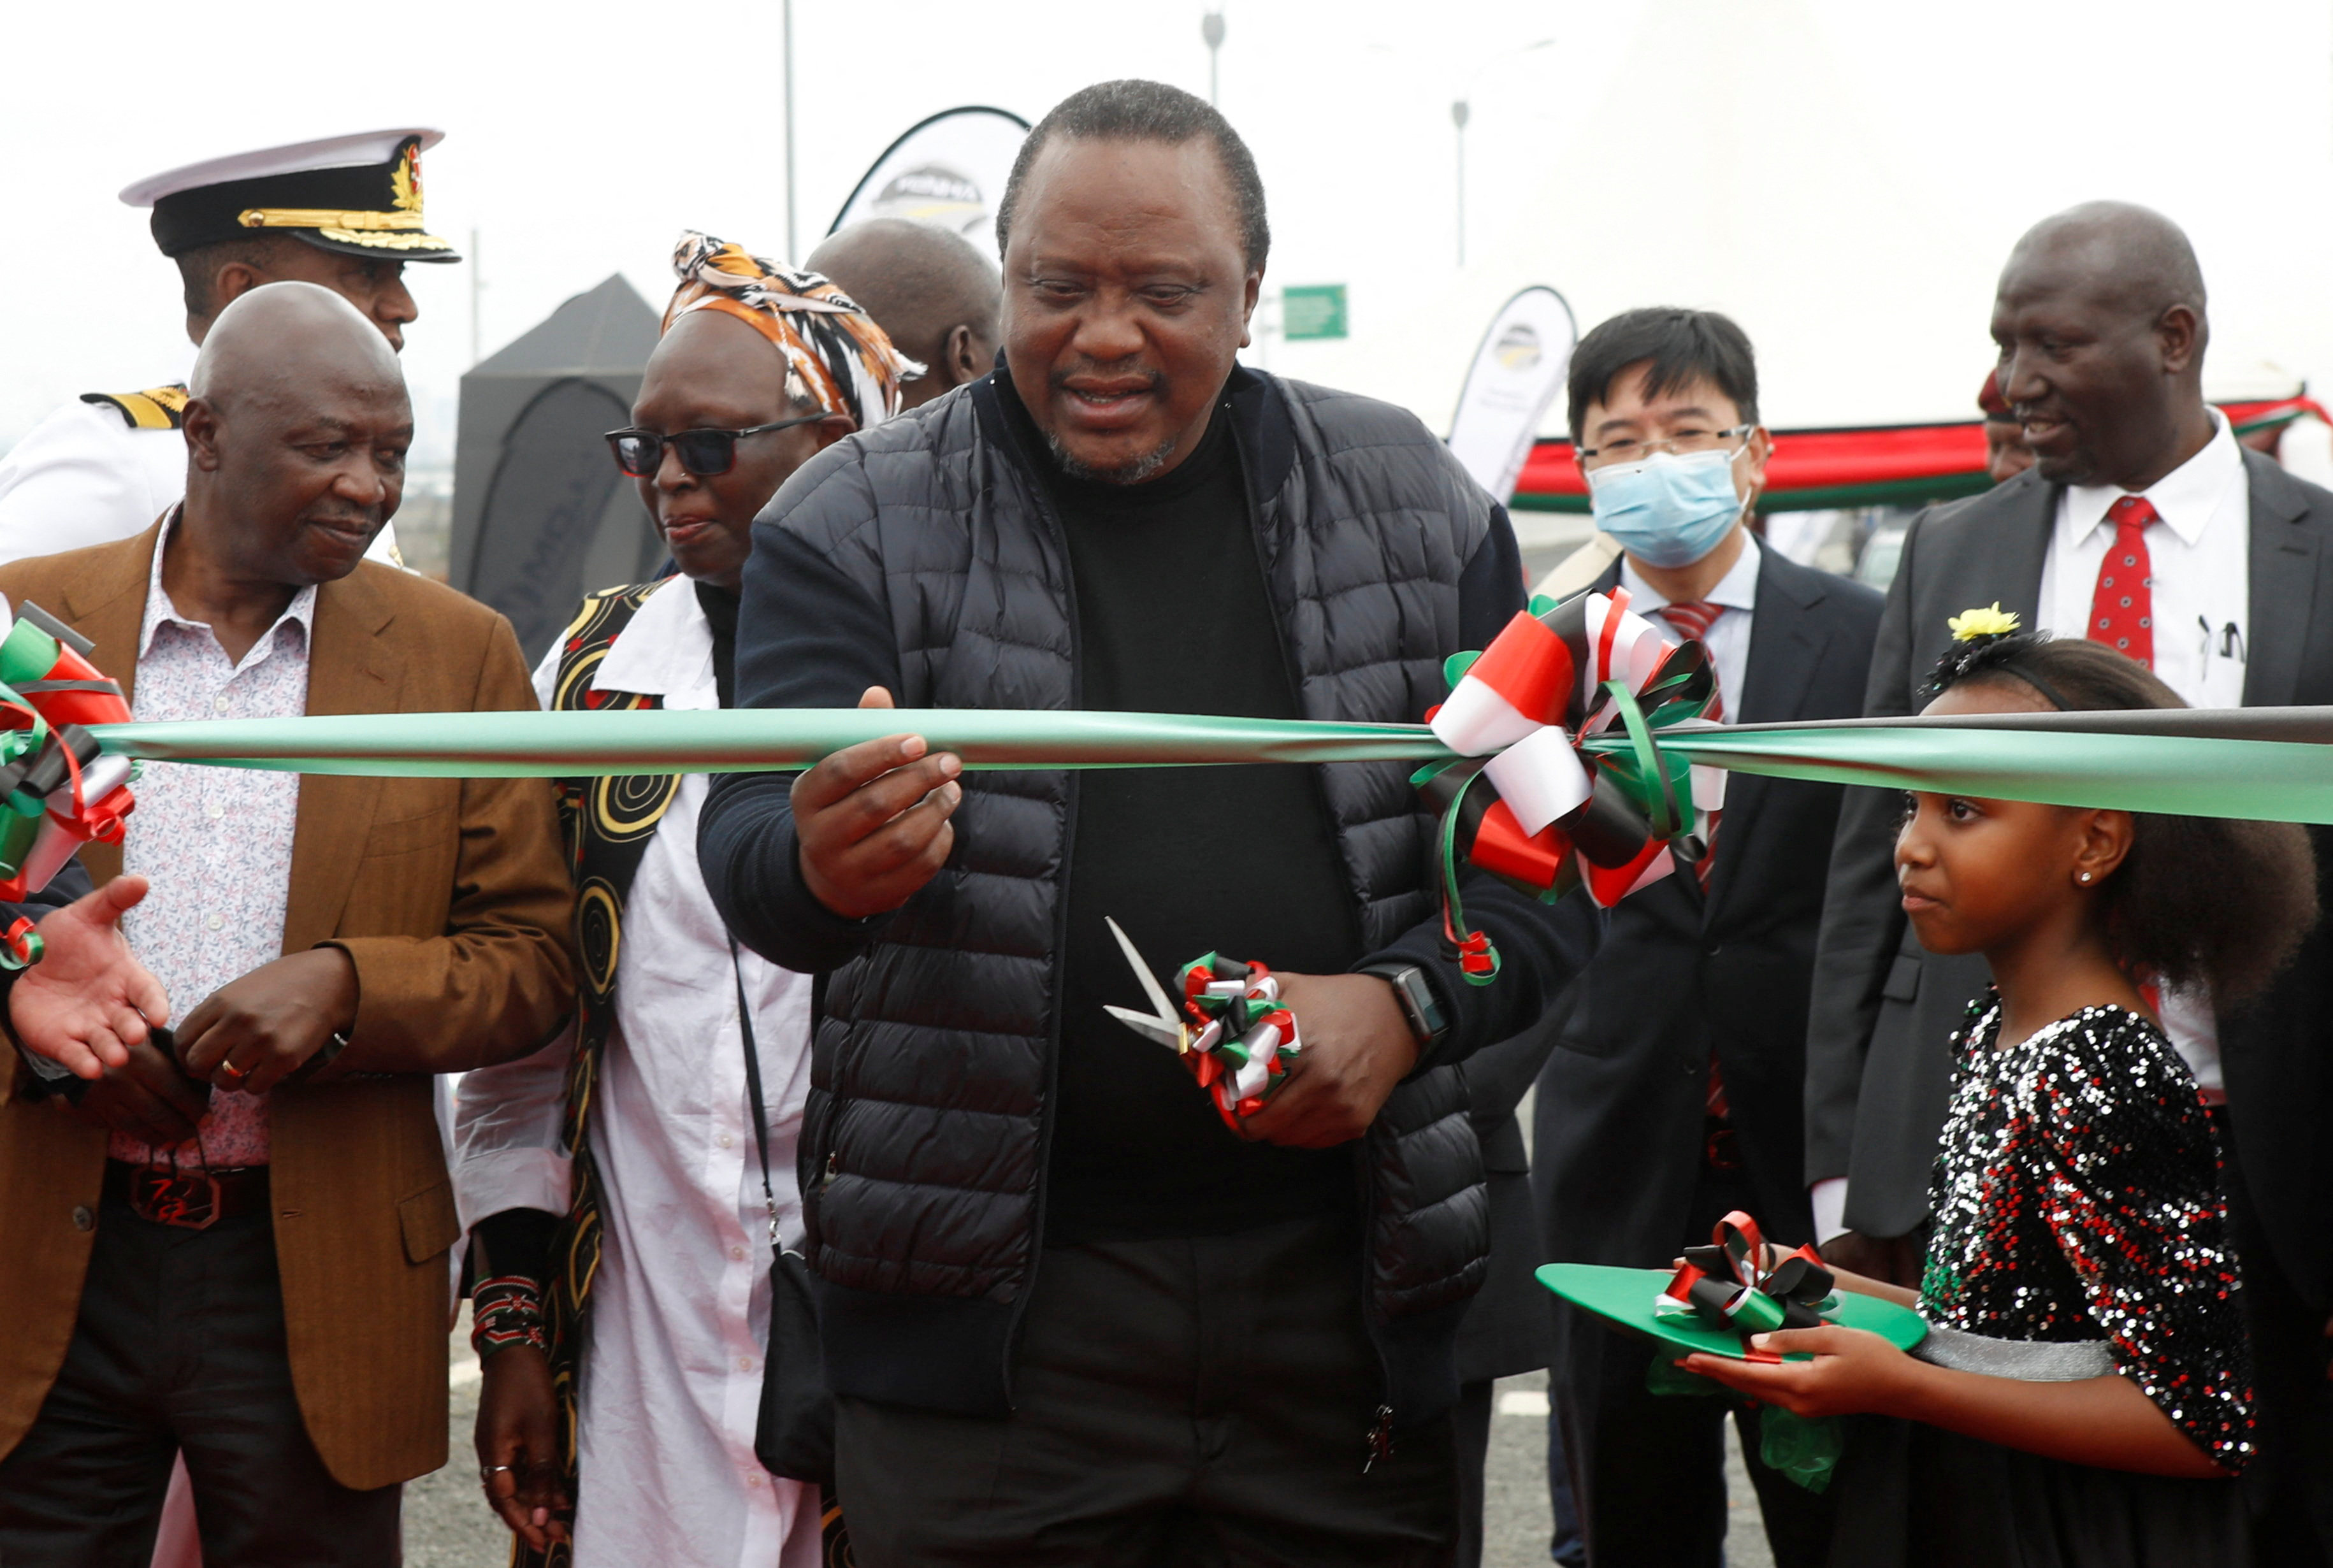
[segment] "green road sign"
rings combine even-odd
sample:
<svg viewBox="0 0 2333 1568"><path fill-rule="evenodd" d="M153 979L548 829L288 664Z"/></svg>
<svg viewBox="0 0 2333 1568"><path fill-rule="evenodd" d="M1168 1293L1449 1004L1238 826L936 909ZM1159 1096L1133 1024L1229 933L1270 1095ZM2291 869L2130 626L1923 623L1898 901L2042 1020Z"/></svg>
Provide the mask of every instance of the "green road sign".
<svg viewBox="0 0 2333 1568"><path fill-rule="evenodd" d="M1340 339L1349 337L1346 284L1334 284L1285 287L1282 302L1283 333L1288 340Z"/></svg>

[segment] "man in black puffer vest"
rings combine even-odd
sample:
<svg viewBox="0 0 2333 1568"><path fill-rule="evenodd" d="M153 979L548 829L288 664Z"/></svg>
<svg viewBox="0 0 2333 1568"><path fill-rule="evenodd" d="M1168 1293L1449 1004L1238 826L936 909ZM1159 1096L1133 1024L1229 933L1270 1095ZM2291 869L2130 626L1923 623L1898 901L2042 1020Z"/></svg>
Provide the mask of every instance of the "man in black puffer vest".
<svg viewBox="0 0 2333 1568"><path fill-rule="evenodd" d="M1486 1192L1457 1061L1531 1024L1594 946L1594 915L1467 875L1466 908L1505 960L1495 984L1471 988L1442 950L1428 868L1429 825L1399 763L981 774L902 735L842 751L799 777L719 780L700 827L707 884L738 938L779 963L823 977L800 1172L838 1419L839 1487L859 1563L1442 1562L1454 1529L1453 1336L1487 1254ZM1123 81L1074 94L1030 134L1000 207L1005 349L996 373L829 450L792 478L757 522L736 648L742 705L1150 710L1350 721L1415 721L1443 696L1445 655L1484 645L1524 602L1508 520L1413 416L1394 407L1237 368L1269 243L1260 180L1238 136L1203 100L1155 83ZM1306 1047L1282 1091L1233 1133L1174 1056L1109 1019L1103 1004L1145 1007L1103 922L1113 915L1162 973L1210 949L1273 967Z"/></svg>

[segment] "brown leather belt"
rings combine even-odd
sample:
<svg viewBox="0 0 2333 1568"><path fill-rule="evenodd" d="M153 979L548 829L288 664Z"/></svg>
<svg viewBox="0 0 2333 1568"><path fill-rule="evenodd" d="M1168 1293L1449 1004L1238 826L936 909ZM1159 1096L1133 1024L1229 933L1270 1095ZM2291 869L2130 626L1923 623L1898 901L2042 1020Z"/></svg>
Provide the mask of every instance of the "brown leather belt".
<svg viewBox="0 0 2333 1568"><path fill-rule="evenodd" d="M105 1171L102 1194L107 1200L123 1202L137 1215L152 1222L187 1229L206 1229L221 1220L266 1211L270 1196L270 1171L267 1166L219 1169L143 1167L109 1159Z"/></svg>

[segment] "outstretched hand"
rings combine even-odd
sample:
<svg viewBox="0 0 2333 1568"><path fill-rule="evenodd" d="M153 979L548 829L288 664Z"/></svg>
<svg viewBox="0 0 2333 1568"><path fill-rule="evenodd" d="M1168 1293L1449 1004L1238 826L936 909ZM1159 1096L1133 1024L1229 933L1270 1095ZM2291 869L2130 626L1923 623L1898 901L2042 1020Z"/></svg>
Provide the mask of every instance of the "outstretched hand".
<svg viewBox="0 0 2333 1568"><path fill-rule="evenodd" d="M9 998L9 1018L15 1037L28 1049L92 1082L130 1062L131 1047L146 1042L149 1025L168 1020L170 1002L162 986L136 959L118 927L121 915L143 899L149 884L142 875L122 875L47 916L37 923L45 955L16 980Z"/></svg>

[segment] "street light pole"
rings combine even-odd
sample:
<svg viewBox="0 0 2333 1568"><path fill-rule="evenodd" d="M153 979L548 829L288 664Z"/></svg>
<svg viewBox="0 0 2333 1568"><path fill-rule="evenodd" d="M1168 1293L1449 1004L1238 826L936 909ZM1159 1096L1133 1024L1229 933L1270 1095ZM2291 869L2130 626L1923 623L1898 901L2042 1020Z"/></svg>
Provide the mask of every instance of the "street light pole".
<svg viewBox="0 0 2333 1568"><path fill-rule="evenodd" d="M1218 105L1218 62L1219 51L1225 33L1225 26L1221 10L1205 13L1202 24L1202 35L1209 52L1209 101L1212 108Z"/></svg>
<svg viewBox="0 0 2333 1568"><path fill-rule="evenodd" d="M1465 130L1471 115L1467 100L1460 99L1452 102L1451 114L1455 131L1456 160L1456 263L1463 267L1465 258Z"/></svg>
<svg viewBox="0 0 2333 1568"><path fill-rule="evenodd" d="M1465 257L1465 132L1471 117L1470 100L1472 92L1480 85L1488 71L1510 58L1551 47L1558 40L1547 37L1519 48L1498 59L1492 60L1476 71L1464 90L1464 94L1451 102L1451 116L1455 131L1456 184L1456 252L1458 266L1464 267Z"/></svg>
<svg viewBox="0 0 2333 1568"><path fill-rule="evenodd" d="M784 163L786 220L786 265L800 266L796 224L794 65L792 46L792 0L782 0L782 24Z"/></svg>

